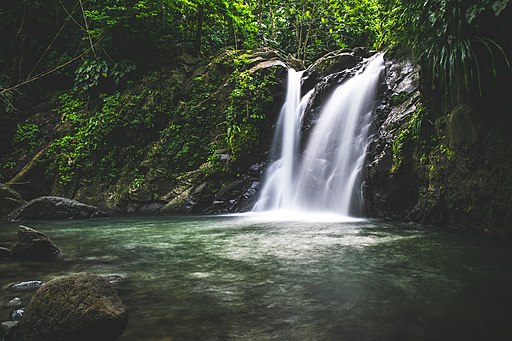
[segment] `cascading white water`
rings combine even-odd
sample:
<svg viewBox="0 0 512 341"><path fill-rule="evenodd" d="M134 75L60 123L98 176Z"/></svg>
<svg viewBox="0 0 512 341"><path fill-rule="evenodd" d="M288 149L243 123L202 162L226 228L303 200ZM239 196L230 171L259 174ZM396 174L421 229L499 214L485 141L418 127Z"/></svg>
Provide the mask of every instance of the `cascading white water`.
<svg viewBox="0 0 512 341"><path fill-rule="evenodd" d="M279 151L278 158L270 166L267 172L265 181L259 199L252 211L262 211L277 208L283 208L293 201L294 185L298 159L298 147L299 147L302 116L309 98L313 92L313 90L301 99L301 79L304 71L298 72L290 68L288 72L287 91L285 103L282 108L274 134L272 150L274 152Z"/></svg>
<svg viewBox="0 0 512 341"><path fill-rule="evenodd" d="M286 101L282 109L274 139L274 150L279 150L278 158L272 163L267 171L259 199L252 211L281 210L291 210L319 212L331 212L347 216L361 213L362 201L360 186L360 180L368 138L368 129L371 123L371 117L374 111L376 90L384 67L383 56L378 54L369 62L364 71L354 76L337 87L323 108L311 134L302 156L299 152L299 142L304 111L312 92L300 99L301 73L290 70L289 75Z"/></svg>

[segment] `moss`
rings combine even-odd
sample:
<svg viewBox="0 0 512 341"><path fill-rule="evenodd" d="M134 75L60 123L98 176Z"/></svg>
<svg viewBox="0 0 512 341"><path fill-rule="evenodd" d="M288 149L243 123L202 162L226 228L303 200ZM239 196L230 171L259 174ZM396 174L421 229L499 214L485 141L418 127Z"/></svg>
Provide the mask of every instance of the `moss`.
<svg viewBox="0 0 512 341"><path fill-rule="evenodd" d="M399 105L403 103L411 97L411 94L406 92L403 92L399 94L394 94L391 98L391 104L395 106Z"/></svg>

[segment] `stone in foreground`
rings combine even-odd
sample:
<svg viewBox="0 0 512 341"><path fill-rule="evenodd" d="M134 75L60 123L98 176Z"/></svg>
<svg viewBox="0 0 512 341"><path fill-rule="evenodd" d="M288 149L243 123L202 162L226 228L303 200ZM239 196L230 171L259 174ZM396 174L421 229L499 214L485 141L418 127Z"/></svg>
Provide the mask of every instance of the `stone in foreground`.
<svg viewBox="0 0 512 341"><path fill-rule="evenodd" d="M43 233L28 227L21 225L18 227L17 238L17 244L14 245L11 252L13 258L21 259L42 260L49 260L58 258L61 254L61 251L47 235Z"/></svg>
<svg viewBox="0 0 512 341"><path fill-rule="evenodd" d="M74 200L60 197L44 196L30 201L9 214L8 219L12 221L35 220L62 220L85 219L101 217L105 217L109 215L102 211L97 207L84 204Z"/></svg>
<svg viewBox="0 0 512 341"><path fill-rule="evenodd" d="M18 340L18 329L19 321L5 321L7 322L2 322L0 325L0 340L9 341L14 341Z"/></svg>
<svg viewBox="0 0 512 341"><path fill-rule="evenodd" d="M39 290L35 293L27 307L20 323L19 331L24 341L62 341L66 340L83 341L105 341L116 340L124 331L127 321L127 315L124 307L116 291L107 280L97 275L86 273L80 273L57 278L48 282Z"/></svg>

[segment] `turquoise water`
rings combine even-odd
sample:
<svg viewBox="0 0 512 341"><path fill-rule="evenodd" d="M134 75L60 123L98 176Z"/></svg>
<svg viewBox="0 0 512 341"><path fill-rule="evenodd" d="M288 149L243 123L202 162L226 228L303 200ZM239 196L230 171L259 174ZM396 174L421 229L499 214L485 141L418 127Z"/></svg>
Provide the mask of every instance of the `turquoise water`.
<svg viewBox="0 0 512 341"><path fill-rule="evenodd" d="M455 340L512 340L512 249L509 242L485 236L421 226L373 221L349 222L267 222L241 217L132 217L73 222L51 222L26 224L50 235L63 252L63 259L53 262L24 262L0 260L0 315L4 321L12 308L5 305L15 294L4 289L12 282L38 279L46 281L57 276L81 271L122 275L126 279L117 289L129 312L129 325L120 340ZM0 229L0 246L11 245L15 240L16 224L1 224ZM30 294L20 295L26 305Z"/></svg>

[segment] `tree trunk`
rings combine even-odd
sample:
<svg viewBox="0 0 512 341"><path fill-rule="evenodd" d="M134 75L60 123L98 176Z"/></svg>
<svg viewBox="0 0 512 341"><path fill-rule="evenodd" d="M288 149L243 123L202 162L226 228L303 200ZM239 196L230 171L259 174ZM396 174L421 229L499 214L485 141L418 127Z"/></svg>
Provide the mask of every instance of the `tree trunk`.
<svg viewBox="0 0 512 341"><path fill-rule="evenodd" d="M200 5L198 8L197 13L197 27L195 36L194 49L194 55L196 56L200 56L201 52L201 43L203 30L204 14L204 5Z"/></svg>

